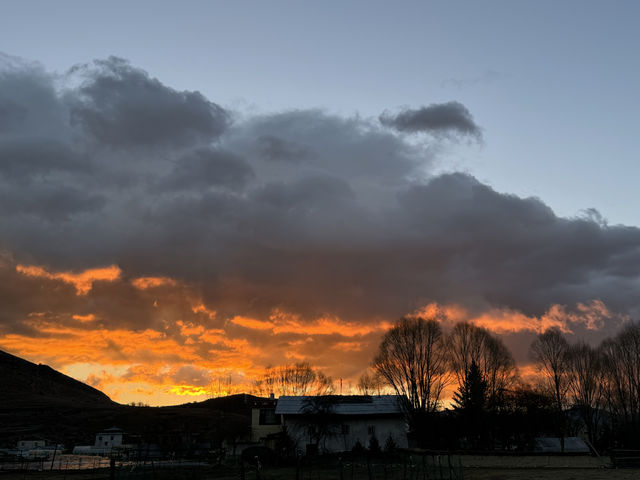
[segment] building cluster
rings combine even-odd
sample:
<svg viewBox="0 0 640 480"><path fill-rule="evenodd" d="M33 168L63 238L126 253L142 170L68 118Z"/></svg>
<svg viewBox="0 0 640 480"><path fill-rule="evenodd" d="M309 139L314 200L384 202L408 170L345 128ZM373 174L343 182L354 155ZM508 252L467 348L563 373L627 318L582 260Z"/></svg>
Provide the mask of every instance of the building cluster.
<svg viewBox="0 0 640 480"><path fill-rule="evenodd" d="M275 455L309 455L369 449L398 448L409 448L408 427L401 397L394 395L327 396L283 396L277 399L242 396L243 400L250 402L251 413L250 428L241 435L225 439L221 445L213 445L192 432L182 432L177 442L173 438L174 446L189 446L191 452L209 453L216 451L222 456L243 456L256 451L264 452L266 448ZM115 426L96 433L94 445L80 445L73 448L73 455L115 456L129 458L155 458L175 455L161 445L144 441L140 435L132 435ZM30 459L53 458L64 451L64 446L47 444L43 439L20 440L15 449L5 450L0 453ZM561 452L560 438L536 438L535 450L542 452ZM564 439L563 451L573 453L589 453L588 447L580 438L568 437Z"/></svg>
<svg viewBox="0 0 640 480"><path fill-rule="evenodd" d="M408 428L402 406L401 397L394 395L371 396L367 395L349 396L330 395L328 396L284 396L253 408L251 432L247 445L262 444L276 451L283 434L287 435L293 447L301 454L332 453L352 450L359 447L365 448L374 443L378 445L392 444L398 448L408 448L407 434Z"/></svg>
<svg viewBox="0 0 640 480"><path fill-rule="evenodd" d="M186 441L191 451L202 453L220 450L224 456L238 456L251 447L268 448L277 453L282 448L284 436L289 449L298 455L338 452L367 447L373 442L379 445L390 443L399 448L407 448L407 426L401 406L400 397L392 395L370 396L347 396L330 395L326 396L284 396L277 399L251 397L251 411L250 428L241 435L225 439L220 449L195 435L188 439L180 439L183 448ZM115 426L98 432L92 445L76 445L71 452L75 455L84 455L136 457L156 457L168 455L165 446L146 442L138 435L132 435ZM33 458L47 458L63 451L63 445L47 445L44 440L20 440L17 450L6 453Z"/></svg>

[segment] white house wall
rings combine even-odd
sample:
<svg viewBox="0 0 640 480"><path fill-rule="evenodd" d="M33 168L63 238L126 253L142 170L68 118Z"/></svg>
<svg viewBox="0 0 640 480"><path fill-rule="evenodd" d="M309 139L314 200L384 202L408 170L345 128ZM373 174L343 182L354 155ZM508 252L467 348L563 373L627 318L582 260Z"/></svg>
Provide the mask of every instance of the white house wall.
<svg viewBox="0 0 640 480"><path fill-rule="evenodd" d="M370 430L372 426L381 449L384 447L390 435L398 448L408 448L406 423L401 418L362 418L354 417L341 419L330 427L330 434L322 439L318 447L320 451L335 452L350 451L359 441L363 447L368 448L371 436ZM299 450L305 453L307 444L313 443L308 432L308 421L291 416L285 416L285 423L287 431ZM348 433L344 433L343 425L348 427Z"/></svg>

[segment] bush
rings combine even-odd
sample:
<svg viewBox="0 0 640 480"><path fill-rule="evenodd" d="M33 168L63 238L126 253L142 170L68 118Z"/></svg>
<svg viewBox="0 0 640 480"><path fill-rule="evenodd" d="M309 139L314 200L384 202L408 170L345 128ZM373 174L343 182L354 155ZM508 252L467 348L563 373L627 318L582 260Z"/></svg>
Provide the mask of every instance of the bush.
<svg viewBox="0 0 640 480"><path fill-rule="evenodd" d="M393 438L391 434L390 433L388 437L386 440L384 448L384 451L388 453L394 453L397 449L397 445Z"/></svg>
<svg viewBox="0 0 640 480"><path fill-rule="evenodd" d="M376 436L373 434L370 438L368 448L369 452L374 453L379 453L381 452L381 448Z"/></svg>

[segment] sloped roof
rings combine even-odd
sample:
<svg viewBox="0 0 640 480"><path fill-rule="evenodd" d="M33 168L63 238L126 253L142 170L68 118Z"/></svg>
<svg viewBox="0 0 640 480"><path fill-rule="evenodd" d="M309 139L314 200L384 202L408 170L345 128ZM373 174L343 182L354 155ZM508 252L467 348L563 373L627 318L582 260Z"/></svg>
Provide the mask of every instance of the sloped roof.
<svg viewBox="0 0 640 480"><path fill-rule="evenodd" d="M306 414L309 407L310 401L317 398L325 405L330 405L331 413L339 415L387 415L392 414L397 415L402 414L401 403L401 397L394 395L364 396L348 396L331 395L319 397L297 396L285 396L279 397L276 407L275 414L296 415Z"/></svg>

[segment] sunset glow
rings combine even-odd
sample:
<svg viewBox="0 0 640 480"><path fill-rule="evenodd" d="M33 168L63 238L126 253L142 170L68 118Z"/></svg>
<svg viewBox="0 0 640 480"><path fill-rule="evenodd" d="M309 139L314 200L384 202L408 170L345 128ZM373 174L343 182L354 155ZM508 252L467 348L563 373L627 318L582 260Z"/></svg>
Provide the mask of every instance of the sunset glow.
<svg viewBox="0 0 640 480"><path fill-rule="evenodd" d="M115 400L123 403L140 402L151 405L180 403L192 398L201 400L214 396L253 390L253 382L270 366L296 361L308 361L343 383L343 393L354 392L359 376L364 372L374 356L381 337L392 325L391 321L349 322L336 317L307 318L275 309L266 319L241 316L218 318L215 305L207 306L179 281L168 278L138 278L128 282L123 280L122 270L116 266L89 269L80 273L56 272L39 267L16 265L14 281L34 283L53 293L66 284L73 286L64 299L58 298L47 309L26 312L20 323L30 330L23 333L9 333L0 338L0 348L36 362L49 364L104 391ZM517 348L512 335L540 333L552 325L569 334L577 328L597 332L612 315L602 301L579 304L571 312L563 305L553 305L540 317L528 316L514 310L496 309L476 314L461 305L429 303L413 313L431 318L438 314L445 331L459 321L469 321L500 335ZM129 323L104 307L103 302L111 297L91 290L97 281L108 282L117 287L115 292L139 293L131 297L132 309L148 317L135 319L149 326L143 329L132 328ZM535 381L535 371L525 363L520 365L521 376L528 381ZM4 265L4 274L11 274L10 265Z"/></svg>
<svg viewBox="0 0 640 480"><path fill-rule="evenodd" d="M549 85L566 77L544 77L525 60L494 73L505 57L495 52L511 45L498 34L477 62L416 61L427 47L442 61L433 39L381 38L388 16L375 28L362 22L359 11L351 20L382 44L367 53L354 43L351 25L338 37L321 32L309 50L306 37L267 49L256 63L243 56L270 43L273 24L291 25L278 15L252 26L267 33L222 31L234 22L201 32L203 36L218 35L204 59L168 67L157 60L198 59L191 55L157 55L165 49L142 42L149 55L99 47L100 58L94 59L90 50L72 51L86 32L70 36L70 48L56 48L48 61L68 51L67 64L51 66L0 51L0 349L37 363L44 363L98 388L119 402L165 405L254 390L256 381L270 368L303 361L333 380L340 393L355 393L360 375L369 371L386 332L402 317L420 316L439 321L446 336L461 321L485 328L504 342L525 381L535 381L530 352L531 341L550 328L558 328L570 343L599 344L640 315L640 227L621 223L628 211L612 221L601 208L633 204L627 197L635 192L636 147L624 152L616 140L620 126L608 121L629 114L616 97L582 111L603 95L601 84L575 95L574 116L558 109L574 98L573 76L558 99L547 98ZM616 170L614 156L623 154L626 188L604 193L605 173ZM239 75L237 70L253 64L271 65L274 71ZM571 153L565 143L568 125L580 134ZM356 54L369 73L349 78ZM616 74L615 83L629 81L630 95L637 91L634 78ZM400 52L420 47L407 55L385 50L392 39ZM576 182L591 155L593 171ZM634 135L636 117L621 122ZM529 47L539 53L538 28ZM406 23L432 17L425 14L405 17ZM331 56L314 49L331 42ZM418 36L431 32L419 23L413 31ZM299 66L327 61L311 72ZM267 105L253 103L260 90ZM580 78L591 78L592 61ZM551 49L564 43L564 29ZM242 61L226 63L243 51Z"/></svg>

